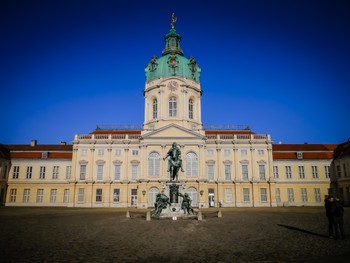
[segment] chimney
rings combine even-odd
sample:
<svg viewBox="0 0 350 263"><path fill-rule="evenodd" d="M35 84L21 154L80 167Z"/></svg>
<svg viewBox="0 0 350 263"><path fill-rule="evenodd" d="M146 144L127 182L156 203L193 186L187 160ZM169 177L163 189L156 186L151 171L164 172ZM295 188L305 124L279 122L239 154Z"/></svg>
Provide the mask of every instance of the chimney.
<svg viewBox="0 0 350 263"><path fill-rule="evenodd" d="M31 140L30 145L32 147L36 146L37 144L37 140Z"/></svg>
<svg viewBox="0 0 350 263"><path fill-rule="evenodd" d="M64 141L61 141L60 144L61 145L65 145L68 144Z"/></svg>

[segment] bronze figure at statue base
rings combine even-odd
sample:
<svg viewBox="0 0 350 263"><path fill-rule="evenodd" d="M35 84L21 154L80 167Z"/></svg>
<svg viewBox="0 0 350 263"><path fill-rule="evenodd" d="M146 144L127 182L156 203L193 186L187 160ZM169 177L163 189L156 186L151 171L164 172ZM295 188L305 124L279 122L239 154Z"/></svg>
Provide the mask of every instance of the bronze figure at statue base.
<svg viewBox="0 0 350 263"><path fill-rule="evenodd" d="M158 193L156 197L155 208L152 214L152 218L160 219L165 218L172 218L174 221L178 218L188 218L197 219L197 215L193 209L191 205L191 200L190 196L186 193L182 194L184 187L184 183L178 181L178 176L179 170L183 171L182 167L181 152L175 143L173 143L171 148L164 159L168 158L168 164L170 176L170 181L164 185L164 190L162 193ZM181 203L180 202L179 197L182 198Z"/></svg>

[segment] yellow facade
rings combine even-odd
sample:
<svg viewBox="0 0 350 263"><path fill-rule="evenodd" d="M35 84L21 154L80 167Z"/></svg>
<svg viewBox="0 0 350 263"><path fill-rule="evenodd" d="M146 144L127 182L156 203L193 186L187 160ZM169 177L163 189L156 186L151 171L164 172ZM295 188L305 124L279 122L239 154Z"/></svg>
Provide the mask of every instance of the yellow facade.
<svg viewBox="0 0 350 263"><path fill-rule="evenodd" d="M156 194L163 191L166 195L169 186L168 161L163 159L174 142L180 147L184 172L180 172L181 192L187 192L192 200L192 206L201 208L213 207L268 207L288 205L300 206L305 205L320 206L330 187L330 176L326 169L331 165L332 158L320 158L317 154L312 158L273 158L273 142L269 134L256 134L249 129L204 129L201 114L201 100L202 92L199 80L199 67L191 57L189 61L182 56L182 52L177 45L168 47L162 57L158 61L163 71L155 72L156 63L151 65L147 70L150 81L146 82L144 90L144 121L142 130L127 130L99 129L89 134L76 134L72 143L69 157L53 158L52 151L64 152L68 150L52 147L42 149L36 145L10 151L19 153L11 156L6 183L6 206L56 206L79 207L131 207L146 208L154 206ZM175 64L179 62L182 67L191 66L192 73L186 68L184 76L176 75L180 70ZM174 74L161 76L159 72L163 72L169 66ZM34 155L39 153L43 154L48 153L50 157ZM180 38L174 31L170 37ZM349 187L345 184L346 193L349 197ZM168 49L175 53L170 56ZM43 168L46 174L43 179ZM2 181L1 189L5 188Z"/></svg>

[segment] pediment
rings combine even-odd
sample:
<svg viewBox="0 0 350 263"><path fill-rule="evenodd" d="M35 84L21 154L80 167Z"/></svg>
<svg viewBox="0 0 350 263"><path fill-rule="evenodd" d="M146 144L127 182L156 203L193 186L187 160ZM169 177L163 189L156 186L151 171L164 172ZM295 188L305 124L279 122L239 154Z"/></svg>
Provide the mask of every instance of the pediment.
<svg viewBox="0 0 350 263"><path fill-rule="evenodd" d="M203 139L205 136L193 131L180 126L175 124L170 124L159 129L155 130L143 135L143 139L175 139L173 140L179 139L183 140L184 139Z"/></svg>

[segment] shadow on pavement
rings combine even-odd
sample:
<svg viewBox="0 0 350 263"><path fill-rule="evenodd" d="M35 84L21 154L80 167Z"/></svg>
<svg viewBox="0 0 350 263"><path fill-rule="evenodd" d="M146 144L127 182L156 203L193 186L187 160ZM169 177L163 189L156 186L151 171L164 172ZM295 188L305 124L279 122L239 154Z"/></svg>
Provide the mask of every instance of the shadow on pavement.
<svg viewBox="0 0 350 263"><path fill-rule="evenodd" d="M326 235L324 235L316 233L310 231L295 227L281 224L277 224L278 226L286 228L292 230L297 231L308 234L320 237L327 238L329 237Z"/></svg>

